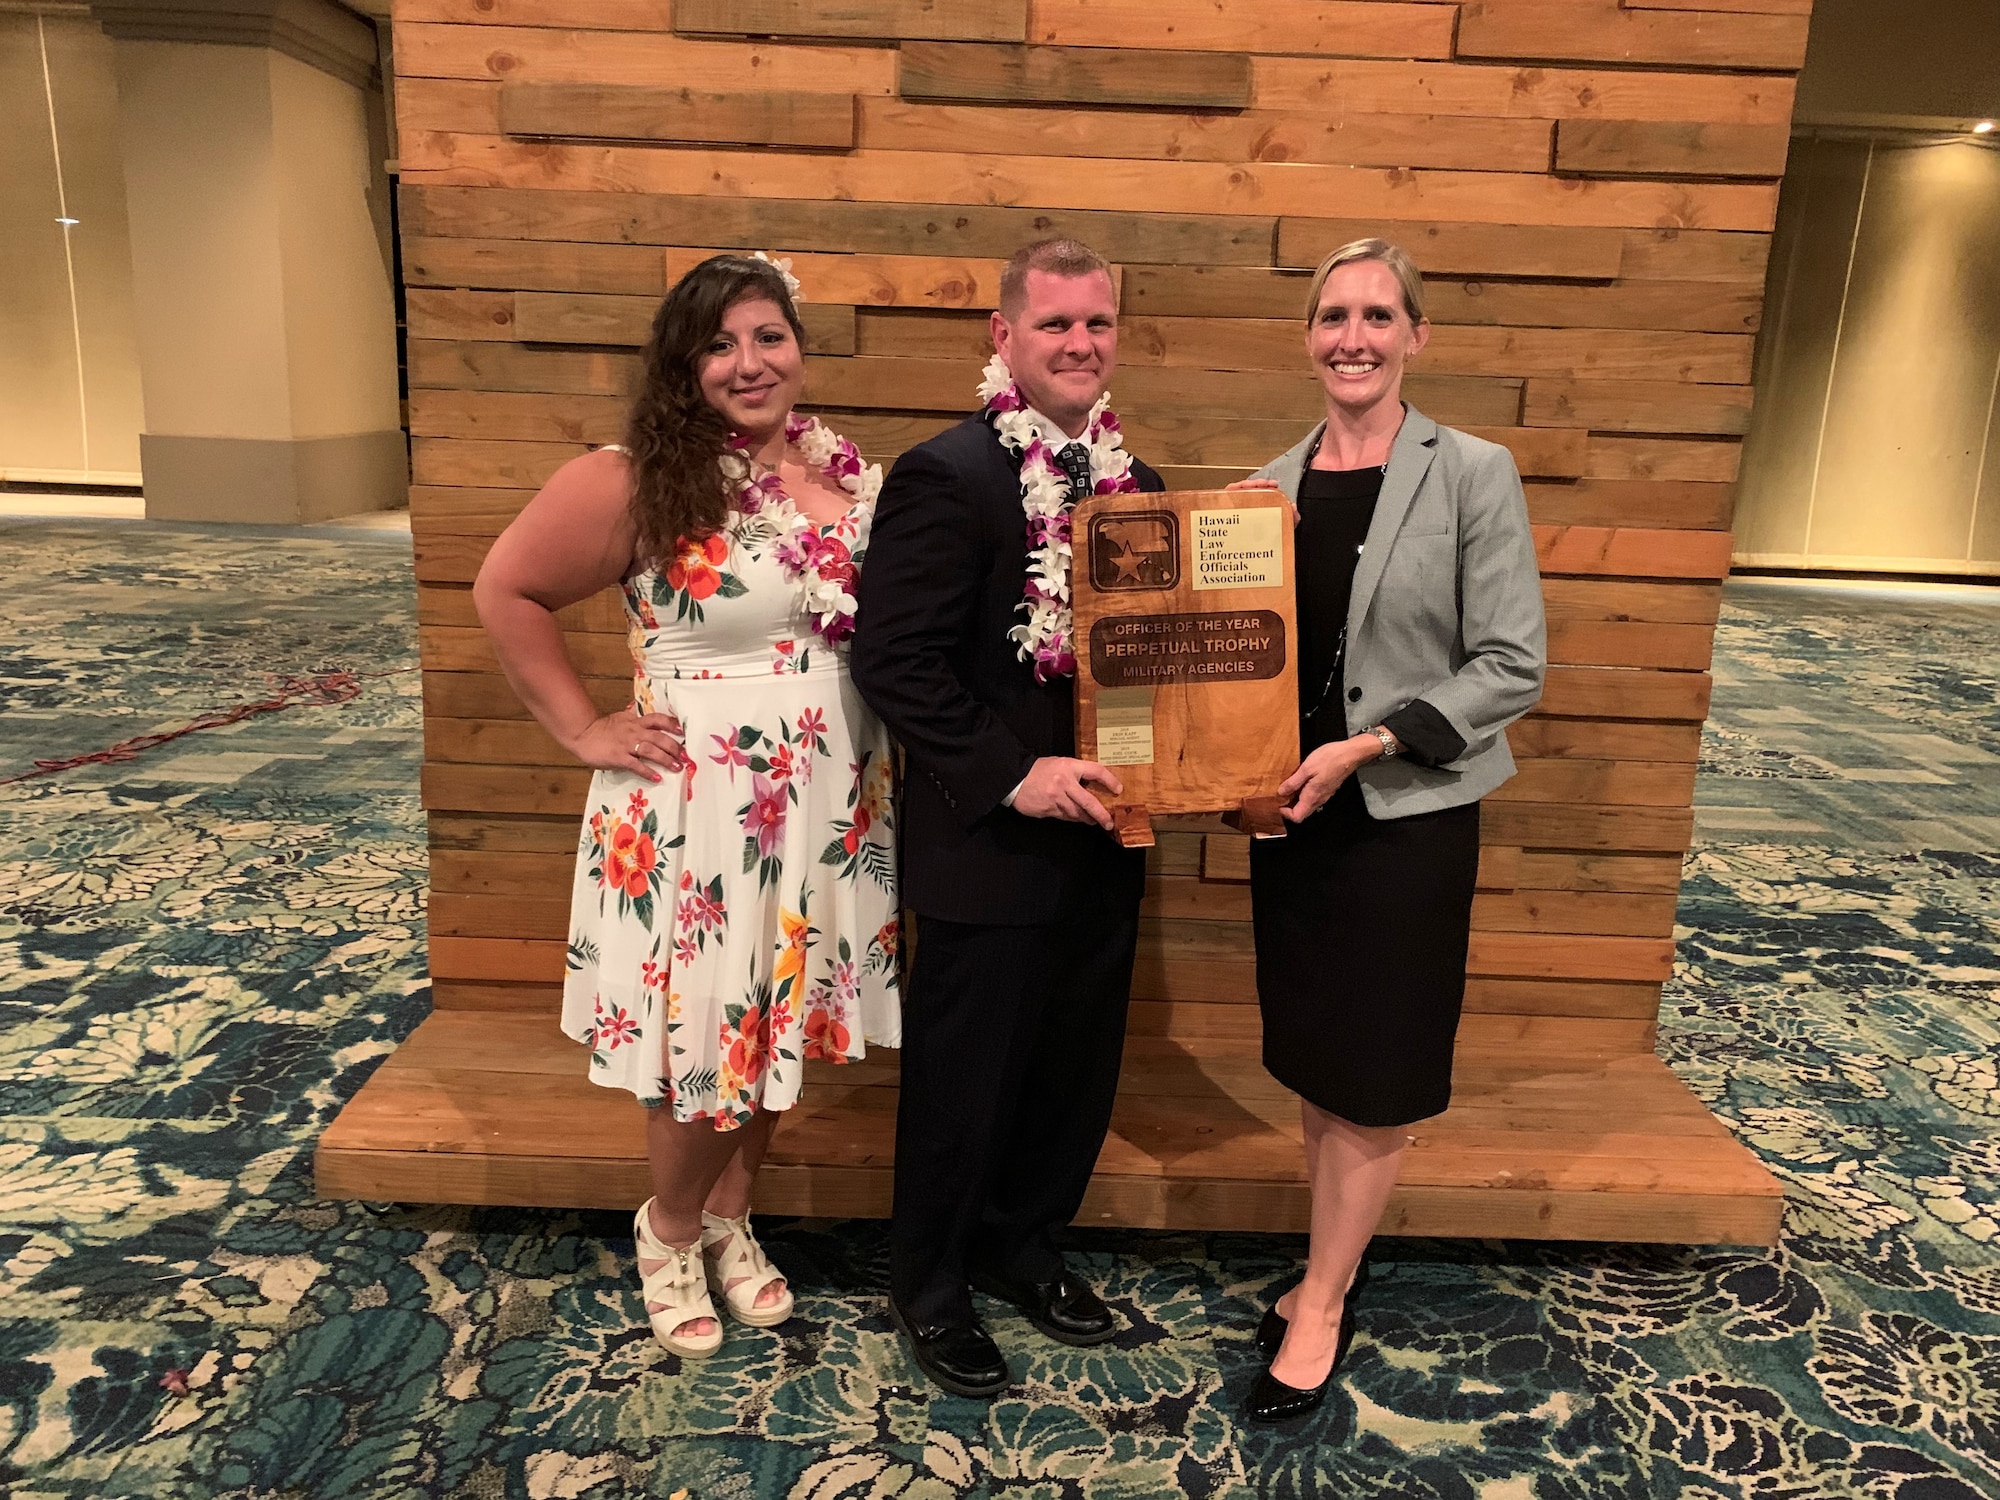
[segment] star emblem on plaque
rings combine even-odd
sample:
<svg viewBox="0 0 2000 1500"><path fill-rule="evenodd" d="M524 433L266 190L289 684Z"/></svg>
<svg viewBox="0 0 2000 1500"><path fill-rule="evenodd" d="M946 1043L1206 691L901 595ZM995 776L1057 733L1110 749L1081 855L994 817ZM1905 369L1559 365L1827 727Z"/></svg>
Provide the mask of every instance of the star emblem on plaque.
<svg viewBox="0 0 2000 1500"><path fill-rule="evenodd" d="M1179 583L1179 531L1177 517L1169 512L1149 511L1095 518L1090 525L1089 559L1092 584L1099 590L1172 589Z"/></svg>

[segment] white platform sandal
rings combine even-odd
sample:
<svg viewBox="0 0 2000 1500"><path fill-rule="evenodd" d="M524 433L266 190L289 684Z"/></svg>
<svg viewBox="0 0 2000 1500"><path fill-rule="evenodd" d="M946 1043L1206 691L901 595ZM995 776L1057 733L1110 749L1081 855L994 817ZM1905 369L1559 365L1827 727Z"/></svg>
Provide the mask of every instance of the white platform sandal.
<svg viewBox="0 0 2000 1500"><path fill-rule="evenodd" d="M773 1327L791 1318L795 1304L788 1285L777 1301L758 1307L757 1297L770 1284L784 1277L770 1262L751 1231L747 1214L740 1218L726 1218L703 1211L701 1245L710 1288L724 1299L732 1316L753 1327Z"/></svg>
<svg viewBox="0 0 2000 1500"><path fill-rule="evenodd" d="M666 1349L685 1358L702 1358L715 1352L723 1343L723 1329L699 1261L705 1260L698 1245L681 1248L665 1244L650 1230L650 1199L636 1213L634 1229L637 1260L646 1310L655 1336ZM686 1335L679 1330L704 1318L714 1325L706 1335Z"/></svg>

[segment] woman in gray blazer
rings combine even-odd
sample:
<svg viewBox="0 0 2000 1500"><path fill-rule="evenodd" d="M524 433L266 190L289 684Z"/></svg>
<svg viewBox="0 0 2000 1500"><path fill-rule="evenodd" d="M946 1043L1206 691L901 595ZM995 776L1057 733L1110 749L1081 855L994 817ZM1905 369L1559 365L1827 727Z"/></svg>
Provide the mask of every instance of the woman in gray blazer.
<svg viewBox="0 0 2000 1500"><path fill-rule="evenodd" d="M1347 244L1319 266L1306 308L1306 351L1325 394L1326 420L1247 482L1278 487L1296 504L1302 764L1281 787L1290 836L1252 845L1252 896L1265 1067L1301 1097L1312 1212L1306 1274L1265 1316L1258 1343L1272 1359L1249 1398L1252 1419L1281 1420L1317 1409L1352 1338L1367 1246L1397 1178L1410 1124L1447 1107L1478 855L1479 800L1515 770L1503 730L1538 700L1546 656L1538 567L1520 479L1507 449L1438 424L1401 401L1403 370L1429 339L1420 276L1405 251L1377 238Z"/></svg>

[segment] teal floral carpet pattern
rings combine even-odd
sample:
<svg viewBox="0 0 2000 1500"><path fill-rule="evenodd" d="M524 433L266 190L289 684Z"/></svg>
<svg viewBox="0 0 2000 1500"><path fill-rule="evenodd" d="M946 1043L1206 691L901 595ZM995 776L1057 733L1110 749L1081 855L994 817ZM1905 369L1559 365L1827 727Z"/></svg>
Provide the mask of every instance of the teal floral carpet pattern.
<svg viewBox="0 0 2000 1500"><path fill-rule="evenodd" d="M1298 1429L1250 1429L1235 1414L1257 1366L1250 1332L1303 1250L1297 1237L1080 1232L1074 1257L1130 1323L1110 1346L1067 1350L996 1305L989 1321L1022 1381L992 1406L937 1394L906 1363L886 1317L881 1224L772 1220L764 1238L798 1295L799 1315L777 1331L731 1330L720 1356L684 1366L655 1346L640 1314L626 1216L319 1202L309 1172L316 1133L425 1011L421 734L406 537L0 520L0 777L270 694L272 674L370 672L353 701L259 716L136 757L0 785L0 1491L21 1500L397 1497L948 1500L952 1497L1415 1497L1419 1500L1951 1500L2000 1494L2000 696L1994 595L1731 585L1682 909L1681 964L1663 1006L1661 1052L1787 1184L1787 1236L1779 1251L1385 1240L1352 1357L1324 1411Z"/></svg>

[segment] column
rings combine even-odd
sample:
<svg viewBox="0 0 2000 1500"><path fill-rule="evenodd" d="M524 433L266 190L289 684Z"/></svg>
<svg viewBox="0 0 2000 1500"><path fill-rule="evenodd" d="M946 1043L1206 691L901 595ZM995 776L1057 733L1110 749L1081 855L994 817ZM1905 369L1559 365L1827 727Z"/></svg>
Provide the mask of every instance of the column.
<svg viewBox="0 0 2000 1500"><path fill-rule="evenodd" d="M139 452L149 518L299 523L405 503L408 469L399 405L392 267L377 222L376 159L369 126L378 52L371 23L329 0L125 0L91 7L115 45L145 426Z"/></svg>

